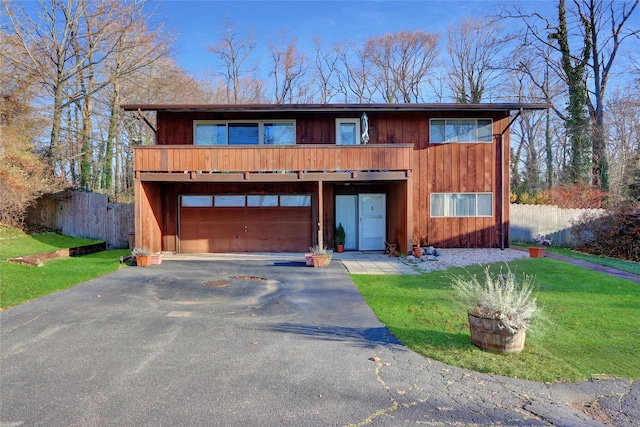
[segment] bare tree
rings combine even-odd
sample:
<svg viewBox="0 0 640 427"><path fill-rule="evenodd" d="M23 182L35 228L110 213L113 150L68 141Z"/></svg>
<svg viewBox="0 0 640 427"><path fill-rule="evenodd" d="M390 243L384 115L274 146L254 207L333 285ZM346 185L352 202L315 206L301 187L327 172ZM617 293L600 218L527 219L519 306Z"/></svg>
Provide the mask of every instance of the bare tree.
<svg viewBox="0 0 640 427"><path fill-rule="evenodd" d="M627 2L609 1L584 0L580 2L576 2L576 6L581 16L585 16L588 23L584 26L590 28L591 48L590 62L592 86L588 104L592 127L592 185L607 191L609 187L609 167L607 159L607 141L605 125L605 103L608 83L613 70L613 66L622 43L628 38L640 39L640 28L627 30L625 27L630 17L638 5L639 0Z"/></svg>
<svg viewBox="0 0 640 427"><path fill-rule="evenodd" d="M292 103L304 96L303 82L308 66L306 57L299 52L296 44L297 40L293 37L287 44L284 40L284 32L281 32L278 38L277 45L271 42L269 48L273 61L273 68L270 74L273 78L274 92L274 99L275 103L280 104L287 102Z"/></svg>
<svg viewBox="0 0 640 427"><path fill-rule="evenodd" d="M29 15L21 4L14 2L3 2L4 9L11 29L18 39L26 55L26 60L21 57L15 58L22 62L15 62L16 69L25 74L36 73L39 84L46 88L52 101L52 122L49 147L47 152L51 166L55 169L60 166L60 150L59 145L61 125L63 110L66 102L65 91L70 79L86 66L84 62L72 61L74 55L72 43L78 31L79 17L77 3L70 2L38 0L38 4L46 19L42 22Z"/></svg>
<svg viewBox="0 0 640 427"><path fill-rule="evenodd" d="M375 88L373 88L372 65L367 57L365 49L357 47L354 43L343 43L335 45L335 49L340 66L338 69L337 77L339 92L344 98L344 103L348 102L367 103L372 102Z"/></svg>
<svg viewBox="0 0 640 427"><path fill-rule="evenodd" d="M373 66L372 75L377 91L385 102L392 103L402 102L406 103L419 102L424 98L423 93L424 85L438 55L437 47L439 36L435 34L428 34L422 31L408 32L404 30L394 33L368 39L365 44L365 55Z"/></svg>
<svg viewBox="0 0 640 427"><path fill-rule="evenodd" d="M114 152L122 118L119 106L121 99L121 87L125 79L135 78L139 71L168 56L170 39L165 36L161 27L151 22L153 15L146 15L142 12L148 0L135 0L122 5L120 13L131 18L131 25L124 25L127 21L117 20L111 24L116 27L111 36L116 38L114 54L105 65L105 73L109 81L108 112L108 130L100 151L102 158L100 174L100 187L111 192L113 185L114 161L119 161ZM118 194L117 181L113 193Z"/></svg>
<svg viewBox="0 0 640 427"><path fill-rule="evenodd" d="M314 72L313 81L319 95L319 102L323 104L329 103L336 95L338 91L335 81L338 76L338 66L339 56L335 49L326 52L323 50L321 41L319 37L314 37L314 50L315 54L314 59Z"/></svg>
<svg viewBox="0 0 640 427"><path fill-rule="evenodd" d="M537 13L526 15L516 8L515 15L508 12L503 13L503 17L518 18L525 24L526 32L522 37L524 45L548 46L560 57L551 63L558 65L550 68L565 80L568 91L568 107L564 116L572 145L572 160L568 179L573 182L590 180L592 184L606 190L608 186L608 164L606 154L607 138L605 118L603 111L609 79L614 73L615 60L623 42L630 38L638 38L638 29L626 29L630 17L638 5L638 0L624 2L588 0L573 0L571 7L567 7L564 0L559 0L557 24Z"/></svg>
<svg viewBox="0 0 640 427"><path fill-rule="evenodd" d="M608 157L610 161L610 176L611 192L617 202L629 199L634 200L640 197L640 163L640 115L640 96L632 90L617 90L610 96L605 109L605 120L608 124L608 140L612 141L608 146Z"/></svg>
<svg viewBox="0 0 640 427"><path fill-rule="evenodd" d="M222 63L223 71L221 75L224 77L227 87L227 102L236 104L240 102L243 98L241 91L241 83L247 78L252 79L257 68L248 65L247 62L256 46L252 30L248 30L246 37L243 38L229 18L225 18L225 30L221 32L220 39L215 45L208 46L208 50L216 56Z"/></svg>
<svg viewBox="0 0 640 427"><path fill-rule="evenodd" d="M500 33L501 29L499 22L486 18L481 18L477 20L469 17L448 28L448 41L447 48L450 62L450 66L448 70L450 87L457 103L480 103L484 95L492 89L491 83L499 76L502 67L500 55L503 44Z"/></svg>

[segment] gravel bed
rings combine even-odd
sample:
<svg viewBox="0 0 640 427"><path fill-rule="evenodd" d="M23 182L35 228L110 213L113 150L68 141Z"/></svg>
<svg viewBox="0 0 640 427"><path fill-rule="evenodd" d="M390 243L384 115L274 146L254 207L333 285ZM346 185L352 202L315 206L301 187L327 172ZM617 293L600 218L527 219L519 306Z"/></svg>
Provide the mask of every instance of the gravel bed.
<svg viewBox="0 0 640 427"><path fill-rule="evenodd" d="M408 264L427 272L444 270L451 267L462 267L470 265L485 264L500 262L506 262L529 257L527 252L511 249L455 249L439 249L443 254L433 260L428 260L429 257L424 256L419 259L409 256L405 258L398 258L401 262Z"/></svg>

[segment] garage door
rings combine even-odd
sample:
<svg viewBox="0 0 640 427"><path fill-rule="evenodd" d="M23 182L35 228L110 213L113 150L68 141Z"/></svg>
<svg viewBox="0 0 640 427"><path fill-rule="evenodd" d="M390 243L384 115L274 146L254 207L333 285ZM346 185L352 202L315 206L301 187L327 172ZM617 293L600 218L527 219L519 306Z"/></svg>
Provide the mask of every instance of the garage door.
<svg viewBox="0 0 640 427"><path fill-rule="evenodd" d="M306 252L312 243L312 211L310 195L275 195L215 195L181 196L180 211L179 252L184 253L237 252Z"/></svg>

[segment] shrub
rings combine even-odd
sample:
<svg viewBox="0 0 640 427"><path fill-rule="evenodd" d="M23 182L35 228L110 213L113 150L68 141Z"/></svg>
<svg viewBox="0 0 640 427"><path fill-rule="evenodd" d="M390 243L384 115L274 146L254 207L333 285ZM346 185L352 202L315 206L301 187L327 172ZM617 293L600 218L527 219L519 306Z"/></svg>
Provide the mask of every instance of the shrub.
<svg viewBox="0 0 640 427"><path fill-rule="evenodd" d="M640 204L632 205L627 204L619 207L603 215L588 212L581 215L579 219L573 223L571 233L578 239L576 248L587 253L635 261L640 261Z"/></svg>
<svg viewBox="0 0 640 427"><path fill-rule="evenodd" d="M561 208L574 208L578 209L597 208L601 208L605 206L610 194L599 189L586 184L575 184L573 185L555 187L542 193L540 198L547 200L544 204L555 205Z"/></svg>

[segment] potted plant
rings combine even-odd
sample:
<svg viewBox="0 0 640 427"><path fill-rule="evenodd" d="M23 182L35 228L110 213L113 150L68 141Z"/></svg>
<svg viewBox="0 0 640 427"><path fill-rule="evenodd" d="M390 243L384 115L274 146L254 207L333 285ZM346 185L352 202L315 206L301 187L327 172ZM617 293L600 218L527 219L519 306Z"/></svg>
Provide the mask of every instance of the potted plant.
<svg viewBox="0 0 640 427"><path fill-rule="evenodd" d="M138 248L134 248L132 251L132 256L135 258L137 266L142 267L148 267L151 263L151 254L149 250Z"/></svg>
<svg viewBox="0 0 640 427"><path fill-rule="evenodd" d="M538 234L534 239L536 246L528 248L531 258L543 258L545 254L545 246L551 246L552 242L551 239L546 239L544 235Z"/></svg>
<svg viewBox="0 0 640 427"><path fill-rule="evenodd" d="M156 254L151 254L151 265L158 265L162 264L162 253L154 253Z"/></svg>
<svg viewBox="0 0 640 427"><path fill-rule="evenodd" d="M475 275L459 275L451 277L453 288L459 300L467 310L471 337L471 342L481 350L500 353L509 353L521 351L524 347L526 331L533 315L537 311L536 299L532 294L534 287L534 276L524 275L520 283L507 266L507 274L493 274L488 267L484 271L484 277L480 278Z"/></svg>
<svg viewBox="0 0 640 427"><path fill-rule="evenodd" d="M335 248L337 253L343 253L344 251L344 247L346 239L346 234L344 229L341 223L340 222L338 226L336 229L334 238L335 244Z"/></svg>
<svg viewBox="0 0 640 427"><path fill-rule="evenodd" d="M323 267L327 264L325 263L327 252L325 248L322 248L318 245L314 245L316 246L309 247L310 252L313 263L313 267Z"/></svg>
<svg viewBox="0 0 640 427"><path fill-rule="evenodd" d="M423 251L420 245L421 244L415 243L417 244L413 244L412 253L414 257L419 258L423 255Z"/></svg>

